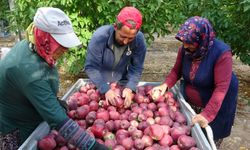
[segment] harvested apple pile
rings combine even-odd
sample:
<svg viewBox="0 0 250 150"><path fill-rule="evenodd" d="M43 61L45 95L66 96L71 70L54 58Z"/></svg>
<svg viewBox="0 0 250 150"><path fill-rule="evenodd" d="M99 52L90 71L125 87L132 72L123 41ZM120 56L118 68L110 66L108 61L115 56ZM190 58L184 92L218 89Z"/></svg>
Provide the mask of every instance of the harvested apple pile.
<svg viewBox="0 0 250 150"><path fill-rule="evenodd" d="M200 150L196 147L196 141L190 134L190 128L187 124L185 116L179 111L179 103L174 98L172 92L167 92L157 100L153 100L150 94L150 91L153 87L149 85L138 87L133 99L134 103L127 109L123 108L123 104L124 100L121 96L116 99L116 105L114 106L107 103L104 96L96 89L95 85L91 83L87 83L86 85L81 87L78 91L72 94L67 101L69 107L68 116L78 123L81 128L85 130L99 142L114 150L173 150ZM39 141L38 146L41 149L71 150L77 148L65 141L62 136L59 135L57 131L52 130L51 133ZM111 85L111 89L115 91L117 95L121 95L123 88L113 82Z"/></svg>

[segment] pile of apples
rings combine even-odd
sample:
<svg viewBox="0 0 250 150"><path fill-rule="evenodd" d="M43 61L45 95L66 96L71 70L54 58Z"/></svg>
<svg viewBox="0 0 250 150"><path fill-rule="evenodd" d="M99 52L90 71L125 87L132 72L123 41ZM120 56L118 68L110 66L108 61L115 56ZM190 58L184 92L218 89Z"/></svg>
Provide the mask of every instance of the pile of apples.
<svg viewBox="0 0 250 150"><path fill-rule="evenodd" d="M194 150L199 150L196 146L196 141L190 134L190 126L188 126L185 116L180 111L179 104L175 99L173 93L168 91L164 95L159 97L157 100L153 100L151 94L151 89L154 87L150 85L141 86L137 87L137 90L133 98L133 102L130 107L125 109L123 106L124 100L121 95L123 88L115 83L110 84L111 89L117 93L116 103L115 107L111 105L105 100L105 96L100 93L93 83L88 83L83 86L76 92L75 92L68 98L67 103L69 107L69 111L67 113L70 118L77 122L79 126L92 136L95 137L98 142L105 145L111 149L116 150ZM64 138L56 131L52 130L49 135L48 135L39 141L38 146L42 150L45 146L47 150L51 149L62 150L77 150L78 148L71 144L66 142Z"/></svg>

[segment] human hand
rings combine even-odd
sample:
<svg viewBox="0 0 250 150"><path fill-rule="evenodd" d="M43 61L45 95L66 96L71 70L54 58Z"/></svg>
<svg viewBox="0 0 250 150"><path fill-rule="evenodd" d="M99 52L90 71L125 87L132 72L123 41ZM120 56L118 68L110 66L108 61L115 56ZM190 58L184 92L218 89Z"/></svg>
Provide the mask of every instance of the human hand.
<svg viewBox="0 0 250 150"><path fill-rule="evenodd" d="M119 96L111 89L109 90L105 93L105 95L107 104L109 104L109 103L114 106L116 106L116 104L115 97Z"/></svg>
<svg viewBox="0 0 250 150"><path fill-rule="evenodd" d="M164 84L154 87L151 91L151 93L150 91L153 100L157 100L158 98L164 94L167 89L167 87L168 87L166 83L162 83Z"/></svg>
<svg viewBox="0 0 250 150"><path fill-rule="evenodd" d="M193 116L192 119L192 124L198 123L202 128L204 128L208 126L208 120L200 114Z"/></svg>
<svg viewBox="0 0 250 150"><path fill-rule="evenodd" d="M128 88L125 88L122 93L122 97L125 98L124 103L124 107L127 108L131 105L133 96L132 90Z"/></svg>

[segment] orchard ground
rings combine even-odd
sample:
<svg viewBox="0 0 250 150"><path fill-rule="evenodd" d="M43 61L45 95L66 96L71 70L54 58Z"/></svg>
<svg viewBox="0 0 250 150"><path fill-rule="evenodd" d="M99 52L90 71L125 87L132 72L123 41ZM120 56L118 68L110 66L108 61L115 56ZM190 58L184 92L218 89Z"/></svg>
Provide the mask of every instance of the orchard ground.
<svg viewBox="0 0 250 150"><path fill-rule="evenodd" d="M230 137L225 138L221 146L220 150L250 150L250 88L250 66L245 65L238 59L235 56L233 59L233 69L237 76L239 80L239 91L238 98L237 111L235 120ZM175 40L173 35L170 36L158 38L153 42L149 48L146 56L143 74L142 81L153 82L162 82L165 76L170 70L174 64L177 54L178 46L181 44L176 40ZM84 73L74 76L64 72L64 69L61 67L59 71L61 84L59 91L59 96L63 96L76 81L80 78L86 78L86 75ZM15 39L11 37L10 38L0 39L0 47L12 47Z"/></svg>

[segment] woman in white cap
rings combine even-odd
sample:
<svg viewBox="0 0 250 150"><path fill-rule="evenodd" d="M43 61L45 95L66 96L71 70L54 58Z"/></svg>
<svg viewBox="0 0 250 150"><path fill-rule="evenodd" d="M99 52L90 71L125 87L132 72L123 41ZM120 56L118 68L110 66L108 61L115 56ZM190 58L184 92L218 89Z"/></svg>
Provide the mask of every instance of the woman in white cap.
<svg viewBox="0 0 250 150"><path fill-rule="evenodd" d="M27 28L27 38L17 43L0 63L0 112L1 116L0 123L0 149L17 149L39 124L40 122L45 121L50 125L51 129L56 129L65 139L73 144L80 149L107 149L106 147L100 144L92 137L79 127L77 123L68 118L64 109L62 108L57 100L57 94L59 85L58 74L55 64L56 60L69 48L77 46L81 44L73 29L71 22L67 15L64 12L57 8L47 7L43 7L38 9L34 18L34 22Z"/></svg>

